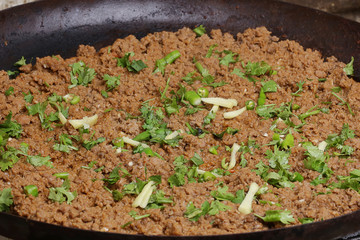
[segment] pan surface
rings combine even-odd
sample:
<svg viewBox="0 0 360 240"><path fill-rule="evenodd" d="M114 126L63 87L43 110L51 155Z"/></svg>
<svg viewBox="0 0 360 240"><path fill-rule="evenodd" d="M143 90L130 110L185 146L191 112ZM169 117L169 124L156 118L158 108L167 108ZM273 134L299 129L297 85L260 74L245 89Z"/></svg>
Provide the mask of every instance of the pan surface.
<svg viewBox="0 0 360 240"><path fill-rule="evenodd" d="M97 49L111 43L117 38L122 38L133 33L138 39L149 33L160 31L175 31L185 26L192 28L196 25L202 24L208 29L218 29L235 34L249 28L265 26L281 39L287 39L296 40L305 47L319 50L326 57L333 55L343 62L350 62L351 55L360 60L360 24L318 11L289 4L267 0L199 0L195 1L179 0L155 0L151 1L137 0L53 0L37 2L17 7L0 12L0 69L10 69L14 63L23 56L27 59L55 54L59 54L64 58L74 56L78 45L83 44L94 45ZM69 228L43 223L4 213L0 213L0 234L13 239L168 239L249 239L317 239L335 239L348 236L355 232L360 231L360 211L324 221L292 227L252 233L216 236L169 237L115 234ZM355 75L360 75L360 64L354 63Z"/></svg>

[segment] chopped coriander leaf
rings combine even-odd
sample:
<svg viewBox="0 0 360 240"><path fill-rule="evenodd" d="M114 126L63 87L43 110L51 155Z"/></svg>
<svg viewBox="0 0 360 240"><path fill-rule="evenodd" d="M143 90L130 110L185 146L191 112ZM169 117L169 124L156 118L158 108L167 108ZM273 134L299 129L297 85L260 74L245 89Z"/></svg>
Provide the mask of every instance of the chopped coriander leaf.
<svg viewBox="0 0 360 240"><path fill-rule="evenodd" d="M346 65L347 66L343 68L343 72L344 71L346 75L351 76L354 74L354 70L353 65L354 61L354 57L351 57L351 61Z"/></svg>
<svg viewBox="0 0 360 240"><path fill-rule="evenodd" d="M203 36L201 35L206 34L206 30L204 26L202 25L199 26L192 30L195 32L197 36Z"/></svg>
<svg viewBox="0 0 360 240"><path fill-rule="evenodd" d="M90 82L91 83L94 78L96 74L95 70L91 68L88 67L84 62L80 61L71 65L72 71L70 72L71 80L72 85L69 86L70 89L79 85L87 86Z"/></svg>
<svg viewBox="0 0 360 240"><path fill-rule="evenodd" d="M13 203L13 197L11 191L13 189L9 188L6 188L0 191L0 212L8 212L10 209L10 207Z"/></svg>
<svg viewBox="0 0 360 240"><path fill-rule="evenodd" d="M352 147L345 145L345 141L351 138L355 137L354 131L350 129L348 124L344 124L343 126L340 134L331 134L327 137L326 142L327 144L326 149L332 148L333 147L342 151L339 153L335 152L333 153L334 155L345 156L349 156L355 151Z"/></svg>
<svg viewBox="0 0 360 240"><path fill-rule="evenodd" d="M5 96L9 96L13 94L14 92L14 88L13 87L9 87L5 92Z"/></svg>
<svg viewBox="0 0 360 240"><path fill-rule="evenodd" d="M61 102L63 101L63 97L58 95L55 93L53 93L47 100L50 102L55 102L53 103L57 102Z"/></svg>
<svg viewBox="0 0 360 240"><path fill-rule="evenodd" d="M347 189L352 189L357 192L360 193L360 170L356 169L352 171L351 171L349 176L337 176L339 182L333 183L331 185L332 188Z"/></svg>
<svg viewBox="0 0 360 240"><path fill-rule="evenodd" d="M210 206L209 202L205 201L202 205L201 208L196 208L192 202L190 202L187 206L187 208L184 214L190 221L194 221L195 222L199 220L201 216L205 215L209 210Z"/></svg>
<svg viewBox="0 0 360 240"><path fill-rule="evenodd" d="M320 82L324 82L328 80L325 78L319 78L318 81Z"/></svg>
<svg viewBox="0 0 360 240"><path fill-rule="evenodd" d="M271 80L270 81L262 82L262 86L263 86L262 88L264 92L265 93L272 92L276 92L277 90L277 83L275 81Z"/></svg>
<svg viewBox="0 0 360 240"><path fill-rule="evenodd" d="M77 194L77 192L75 191L71 192L70 189L70 182L68 178L68 173L59 173L57 177L64 179L64 181L61 187L52 187L49 189L49 193L48 198L51 200L61 203L65 201L69 204L76 198Z"/></svg>
<svg viewBox="0 0 360 240"><path fill-rule="evenodd" d="M25 60L24 56L22 56L21 59L14 63L14 66L16 66L20 67L26 65L26 58Z"/></svg>
<svg viewBox="0 0 360 240"><path fill-rule="evenodd" d="M211 196L218 200L223 201L225 200L230 201L234 203L239 204L242 202L245 197L245 195L244 190L240 190L236 192L236 195L233 194L228 192L228 187L226 186L222 187L220 187L216 190L211 191Z"/></svg>
<svg viewBox="0 0 360 240"><path fill-rule="evenodd" d="M163 121L164 117L165 117L164 114L160 108L155 108L151 106L150 106L146 103L144 103L140 110L141 114L140 118L144 119L143 129L149 132L151 136L149 140L151 142L153 142L163 144L167 144L171 146L177 146L179 141L179 140L183 137L179 135L172 139L165 139L168 135L172 133L173 131L167 128L167 123Z"/></svg>
<svg viewBox="0 0 360 240"><path fill-rule="evenodd" d="M0 144L0 167L2 171L6 171L8 169L13 167L19 159L18 155L20 154L20 151L12 147L7 147L6 149L2 146ZM1 138L1 134L0 136ZM5 146L5 143L4 144Z"/></svg>
<svg viewBox="0 0 360 240"><path fill-rule="evenodd" d="M269 210L265 212L265 216L263 217L260 216L256 214L253 214L263 220L265 222L280 222L284 224L289 224L295 221L295 220L291 214L291 211L283 210Z"/></svg>
<svg viewBox="0 0 360 240"><path fill-rule="evenodd" d="M45 165L52 168L53 167L53 163L49 160L51 159L49 156L43 157L40 155L36 155L38 156L27 156L27 161L32 165L36 167Z"/></svg>
<svg viewBox="0 0 360 240"><path fill-rule="evenodd" d="M26 106L26 107L28 111L29 115L34 115L38 114L41 124L42 128L46 129L50 131L53 130L52 125L51 127L51 122L60 120L59 119L58 116L54 113L53 113L49 115L45 114L45 111L47 107L48 103L46 100L45 102L39 103L32 105ZM62 108L56 103L51 103L54 105L58 107L58 108ZM64 116L67 115L66 110L68 109L62 109L65 114Z"/></svg>
<svg viewBox="0 0 360 240"><path fill-rule="evenodd" d="M159 190L157 191L151 195L147 206L146 209L162 209L164 208L164 204L168 204L173 203L172 199L170 198L165 197L165 193L163 191Z"/></svg>
<svg viewBox="0 0 360 240"><path fill-rule="evenodd" d="M246 75L257 76L265 75L267 73L271 72L272 70L271 66L265 62L264 61L258 62L253 62L249 61L245 67L245 73Z"/></svg>
<svg viewBox="0 0 360 240"><path fill-rule="evenodd" d="M23 130L22 129L21 125L14 120L11 120L12 116L12 112L11 112L5 117L5 121L4 122L0 124L0 136L9 135L7 136L18 138L20 137ZM0 145L1 147L1 143Z"/></svg>
<svg viewBox="0 0 360 240"><path fill-rule="evenodd" d="M295 84L298 86L298 90L294 93L291 93L292 96L300 97L301 95L299 93L303 92L303 86L305 83L305 81L300 81L300 82Z"/></svg>
<svg viewBox="0 0 360 240"><path fill-rule="evenodd" d="M185 112L185 115L190 115L194 114L199 111L203 110L203 106L195 106L195 107L188 105L188 106Z"/></svg>
<svg viewBox="0 0 360 240"><path fill-rule="evenodd" d="M236 53L234 53L230 51L224 51L223 53L227 54L222 58L218 59L220 60L220 65L230 66L229 65L230 63L234 63L238 62L238 54ZM236 57L235 59L233 58Z"/></svg>
<svg viewBox="0 0 360 240"><path fill-rule="evenodd" d="M181 79L184 80L187 84L192 85L196 80L200 80L202 78L199 76L195 76L193 75L197 72L195 71L189 73L184 77Z"/></svg>
<svg viewBox="0 0 360 240"><path fill-rule="evenodd" d="M199 220L201 216L203 216L207 214L210 215L215 215L219 213L221 211L225 211L230 209L232 208L228 206L217 200L211 202L211 204L207 201L205 201L201 206L201 208L196 208L192 202L190 202L187 206L187 208L184 214L189 220L195 222Z"/></svg>
<svg viewBox="0 0 360 240"><path fill-rule="evenodd" d="M111 76L107 74L106 73L103 77L104 81L106 81L107 90L105 91L110 91L116 88L116 87L120 85L120 75L116 77L117 76Z"/></svg>
<svg viewBox="0 0 360 240"><path fill-rule="evenodd" d="M65 201L69 204L75 199L77 195L76 191L72 192L67 189L64 187L55 187L57 188L52 187L48 190L50 191L49 194L48 198L51 200L61 203L62 203Z"/></svg>
<svg viewBox="0 0 360 240"><path fill-rule="evenodd" d="M61 134L59 137L59 142L53 145L53 149L57 151L63 152L70 153L71 150L73 150L77 151L78 149L79 148L75 147L72 145L73 143L71 139L73 136L65 134Z"/></svg>
<svg viewBox="0 0 360 240"><path fill-rule="evenodd" d="M125 195L121 192L117 190L115 190L111 192L113 197L114 201L116 201L116 202L121 200L124 196Z"/></svg>
<svg viewBox="0 0 360 240"><path fill-rule="evenodd" d="M185 96L186 89L183 85L179 84L179 89L176 93L173 91L171 91L172 97L170 98L169 99L166 95L166 93L169 87L170 79L169 77L166 83L166 85L163 91L160 90L161 97L159 98L162 100L165 110L168 115L179 112L179 109L182 107L177 103L183 102L184 104L188 104L183 101Z"/></svg>
<svg viewBox="0 0 360 240"><path fill-rule="evenodd" d="M21 143L19 149L17 149L10 147L4 152L0 155L0 166L3 171L7 169L12 167L19 159L18 155L21 155L26 157L27 162L28 162L34 166L42 166L44 165L49 167L53 167L52 163L50 160L51 158L47 156L48 157L43 157L39 155L35 156L32 156L28 154L28 150L29 148L28 144L24 143Z"/></svg>
<svg viewBox="0 0 360 240"><path fill-rule="evenodd" d="M173 99L167 98L164 102L164 107L167 114L169 115L179 112L179 111L181 107L177 102L177 98L175 97L171 98ZM189 114L192 112L187 112L187 114Z"/></svg>
<svg viewBox="0 0 360 240"><path fill-rule="evenodd" d="M89 140L84 140L82 144L82 146L86 148L87 150L91 150L94 146L99 144L105 141L107 139L103 137L101 137L95 140L92 140L92 138Z"/></svg>
<svg viewBox="0 0 360 240"><path fill-rule="evenodd" d="M108 183L111 184L111 185L116 183L122 177L126 177L131 176L129 172L125 169L119 166L117 167L115 167L106 179L102 179L103 181ZM123 174L120 176L119 172L120 170Z"/></svg>
<svg viewBox="0 0 360 240"><path fill-rule="evenodd" d="M245 73L243 73L240 69L236 68L234 68L233 72L230 74L234 74L240 77L240 78L244 78L245 80L246 76Z"/></svg>
<svg viewBox="0 0 360 240"><path fill-rule="evenodd" d="M123 188L122 192L124 195L128 194L132 194L139 195L143 189L144 187L147 183L147 181L143 181L137 178L135 182L132 182L123 186Z"/></svg>
<svg viewBox="0 0 360 240"><path fill-rule="evenodd" d="M204 125L206 125L210 124L212 120L214 120L216 116L216 112L218 111L219 107L220 106L214 105L207 115L204 117L203 121Z"/></svg>
<svg viewBox="0 0 360 240"><path fill-rule="evenodd" d="M108 98L108 94L105 90L101 90L101 94L104 98Z"/></svg>
<svg viewBox="0 0 360 240"><path fill-rule="evenodd" d="M308 157L304 160L304 164L305 168L319 172L320 174L317 178L312 181L311 184L315 185L315 186L319 184L325 184L329 179L333 173L333 171L327 166L326 162L329 156L322 151L317 147L312 145L312 143L308 142L306 142L301 145L306 149L305 155Z"/></svg>
<svg viewBox="0 0 360 240"><path fill-rule="evenodd" d="M30 103L32 102L34 97L32 95L30 91L26 94L27 93L23 93L24 98L25 102Z"/></svg>
<svg viewBox="0 0 360 240"><path fill-rule="evenodd" d="M231 209L231 207L226 205L223 203L217 200L216 200L212 202L211 201L209 212L208 210L207 214L212 216L217 214L221 211L226 211L230 209Z"/></svg>
<svg viewBox="0 0 360 240"><path fill-rule="evenodd" d="M185 165L188 161L189 160L185 159L183 155L176 157L173 163L175 167L174 171L176 172L168 178L168 183L169 183L171 187L176 186L183 186L185 183L185 177L189 172L189 168Z"/></svg>
<svg viewBox="0 0 360 240"><path fill-rule="evenodd" d="M206 58L210 58L212 55L214 48L215 48L219 45L216 44L214 44L210 46L205 57Z"/></svg>
<svg viewBox="0 0 360 240"><path fill-rule="evenodd" d="M172 64L175 60L181 56L180 52L177 50L175 50L167 55L163 58L156 61L156 67L153 73L161 72L162 74L163 76L165 72L165 68L168 64Z"/></svg>
<svg viewBox="0 0 360 240"><path fill-rule="evenodd" d="M284 149L288 149L294 146L294 138L292 134L290 133L286 135L285 139L281 142L280 146Z"/></svg>
<svg viewBox="0 0 360 240"><path fill-rule="evenodd" d="M195 152L194 156L190 159L196 166L199 166L204 163L204 162L198 153Z"/></svg>
<svg viewBox="0 0 360 240"><path fill-rule="evenodd" d="M302 182L303 178L298 172L292 173L289 170L291 166L288 163L288 159L290 155L290 152L284 151L279 150L277 146L274 147L274 153L270 149L266 153L266 158L269 159L269 166L266 165L261 161L256 165L257 169L256 168L255 173L261 176L265 181L274 186L280 188L285 187L289 187L293 188L295 185L291 182L297 181ZM273 171L270 171L270 169L277 170L277 172Z"/></svg>
<svg viewBox="0 0 360 240"><path fill-rule="evenodd" d="M135 72L137 73L141 71L142 69L147 68L147 65L141 60L134 60L130 62L129 57L136 55L132 52L127 52L129 53L125 53L124 57L120 58L117 58L117 66L120 66L124 68L127 68L129 72Z"/></svg>
<svg viewBox="0 0 360 240"><path fill-rule="evenodd" d="M15 71L7 70L8 77L9 75L11 77L16 75L19 74L19 71Z"/></svg>
<svg viewBox="0 0 360 240"><path fill-rule="evenodd" d="M255 76L259 77L266 74L270 74L271 75L277 73L273 70L272 70L271 66L267 64L267 63L263 61L259 62L253 62L249 61L245 66L243 63L244 72L237 68L234 68L232 74L235 74L242 78L247 79L251 82L255 82L258 80L257 79L253 77Z"/></svg>

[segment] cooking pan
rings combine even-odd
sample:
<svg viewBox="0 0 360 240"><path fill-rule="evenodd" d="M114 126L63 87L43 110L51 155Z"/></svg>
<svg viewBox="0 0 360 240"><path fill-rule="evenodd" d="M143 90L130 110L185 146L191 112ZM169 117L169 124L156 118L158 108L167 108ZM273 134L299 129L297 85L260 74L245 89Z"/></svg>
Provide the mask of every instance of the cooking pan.
<svg viewBox="0 0 360 240"><path fill-rule="evenodd" d="M349 62L353 55L356 61L360 59L360 24L318 11L285 3L268 0L198 0L194 1L178 0L155 0L151 1L137 0L53 0L37 2L13 8L0 12L0 69L11 69L13 63L23 56L28 59L45 56L59 53L63 58L74 56L79 44L88 44L100 48L112 43L116 38L123 38L132 33L139 38L156 31L174 31L185 26L192 28L197 25L202 24L208 29L219 29L235 34L249 28L265 26L281 39L288 39L295 40L304 46L319 50L326 57L334 55L341 61ZM128 240L153 239L184 239L189 240L202 239L206 240L221 239L241 239L245 240L260 239L273 240L286 239L346 239L360 231L360 210L352 213L328 220L291 227L251 233L227 235L176 237L132 235L109 233L69 228L30 220L7 213L0 213L0 235L16 239L124 239ZM360 65L355 61L355 75L360 75Z"/></svg>

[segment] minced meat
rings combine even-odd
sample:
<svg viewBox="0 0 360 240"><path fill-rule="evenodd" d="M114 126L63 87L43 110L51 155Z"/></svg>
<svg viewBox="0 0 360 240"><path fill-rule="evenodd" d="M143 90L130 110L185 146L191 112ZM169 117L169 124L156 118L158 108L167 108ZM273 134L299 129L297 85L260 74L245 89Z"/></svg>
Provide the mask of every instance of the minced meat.
<svg viewBox="0 0 360 240"><path fill-rule="evenodd" d="M160 32L150 34L140 40L131 35L97 51L91 46L80 45L76 57L65 59L58 55L35 59L37 63L20 66L20 74L13 79L4 71L0 71L0 123L4 123L11 112L11 123L22 125L21 135L11 137L9 132L3 134L8 141L0 149L0 189L11 189L13 202L8 209L11 213L35 220L76 228L132 234L163 235L195 235L226 234L257 231L328 219L358 210L360 206L359 184L360 154L360 125L356 119L360 113L359 94L360 85L345 74L346 65L333 57L324 59L318 51L304 48L295 41L281 41L265 28L248 29L235 37L216 29L199 37L188 27L175 32ZM193 107L183 96L186 91L196 90L203 87L207 89L210 97L236 100L239 104L230 109L222 107L204 123L213 106L204 102ZM252 203L252 212L246 215L239 212L238 207L254 181L260 188ZM144 208L132 206L139 193L150 180L154 183L152 195ZM223 113L243 108L250 99L256 106L231 119L224 119ZM68 121L93 116L99 117L96 123L86 124L76 130ZM275 210L285 214L289 222L278 219L272 222L259 218L270 214L269 210ZM134 138L143 132L147 133L139 146L135 147L123 142L123 137ZM232 145L239 144L234 168L228 170ZM171 61L156 61L177 50L181 55ZM35 185L39 194L35 196L24 190L29 185ZM59 121L59 111L69 120L64 124ZM165 139L172 131L179 131L175 138ZM319 144L326 140L326 148L319 151ZM161 64L165 73L154 71ZM228 196L222 198L216 195L219 191ZM201 63L203 72L196 67L195 63ZM6 153L12 153L17 159L7 157Z"/></svg>

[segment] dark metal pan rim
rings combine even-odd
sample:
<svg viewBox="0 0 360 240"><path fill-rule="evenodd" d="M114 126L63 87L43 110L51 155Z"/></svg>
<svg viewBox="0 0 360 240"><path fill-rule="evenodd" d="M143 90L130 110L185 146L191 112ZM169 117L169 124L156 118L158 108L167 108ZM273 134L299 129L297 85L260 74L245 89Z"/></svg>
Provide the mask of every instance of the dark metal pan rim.
<svg viewBox="0 0 360 240"><path fill-rule="evenodd" d="M215 237L221 239L227 239L230 237L239 237L242 239L247 239L242 237L254 237L265 234L267 235L271 235L285 230L290 232L293 231L300 231L304 228L310 227L316 227L319 225L325 224L336 221L337 222L341 222L342 218L360 214L360 210L356 211L326 220L313 222L313 223L302 224L291 226L279 228L275 228L267 230L239 233L230 234L210 235L188 235L184 236L170 235L162 235L126 234L113 232L109 231L109 232L93 230L83 229L52 224L35 220L30 219L20 216L4 212L0 212L0 215L14 217L26 222L30 224L40 224L46 226L50 226L55 227L54 229L62 230L65 229L84 232L91 234L97 233L102 235L106 238L108 236L117 236L132 237L137 236L146 239L167 239L169 238L174 239L178 239L182 238L187 239L194 239L192 238L201 239L207 239ZM353 233L349 233L350 236Z"/></svg>

